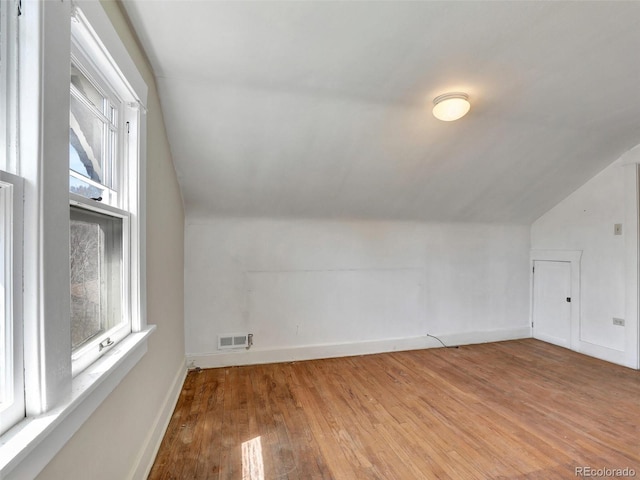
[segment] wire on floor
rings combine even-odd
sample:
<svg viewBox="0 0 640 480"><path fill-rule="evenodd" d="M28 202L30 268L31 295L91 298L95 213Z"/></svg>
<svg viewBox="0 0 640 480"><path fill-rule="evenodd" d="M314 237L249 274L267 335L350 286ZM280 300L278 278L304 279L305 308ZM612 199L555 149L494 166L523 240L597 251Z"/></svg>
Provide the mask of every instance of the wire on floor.
<svg viewBox="0 0 640 480"><path fill-rule="evenodd" d="M449 346L444 343L441 339L435 336L430 334L426 334L426 336L436 339L444 348L459 348L459 346Z"/></svg>

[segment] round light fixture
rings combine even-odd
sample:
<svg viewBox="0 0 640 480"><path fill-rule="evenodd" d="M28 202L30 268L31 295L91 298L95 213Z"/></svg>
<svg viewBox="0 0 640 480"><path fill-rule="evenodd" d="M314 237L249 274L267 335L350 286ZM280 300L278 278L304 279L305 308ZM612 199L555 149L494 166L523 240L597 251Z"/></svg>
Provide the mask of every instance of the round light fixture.
<svg viewBox="0 0 640 480"><path fill-rule="evenodd" d="M453 93L447 93L439 96L434 99L433 115L438 119L444 121L455 121L467 114L470 109L470 104L466 93L457 92Z"/></svg>

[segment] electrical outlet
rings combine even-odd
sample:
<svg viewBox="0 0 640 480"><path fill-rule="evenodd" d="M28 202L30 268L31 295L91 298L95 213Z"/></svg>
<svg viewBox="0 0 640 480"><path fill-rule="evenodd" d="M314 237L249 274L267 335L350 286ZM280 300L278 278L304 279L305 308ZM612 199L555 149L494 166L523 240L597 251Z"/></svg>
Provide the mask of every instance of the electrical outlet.
<svg viewBox="0 0 640 480"><path fill-rule="evenodd" d="M614 316L613 320L613 324L619 326L624 326L625 324L625 320L620 318L615 318Z"/></svg>
<svg viewBox="0 0 640 480"><path fill-rule="evenodd" d="M614 224L614 235L622 235L622 224L620 223L618 224Z"/></svg>

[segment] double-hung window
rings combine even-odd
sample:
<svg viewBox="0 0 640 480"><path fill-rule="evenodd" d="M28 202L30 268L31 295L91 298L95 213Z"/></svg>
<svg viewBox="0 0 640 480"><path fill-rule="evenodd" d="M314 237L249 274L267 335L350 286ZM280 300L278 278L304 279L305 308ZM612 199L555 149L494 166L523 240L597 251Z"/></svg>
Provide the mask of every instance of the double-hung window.
<svg viewBox="0 0 640 480"><path fill-rule="evenodd" d="M135 233L138 207L138 136L139 104L130 87L91 37L80 16L72 25L70 77L69 154L70 226L70 288L72 369L75 376L136 328L136 289L132 287L136 277L132 262L136 252Z"/></svg>
<svg viewBox="0 0 640 480"><path fill-rule="evenodd" d="M17 72L16 53L16 3L1 1L0 6L0 435L25 417L22 329L22 198L22 179L8 172L16 172L16 76Z"/></svg>

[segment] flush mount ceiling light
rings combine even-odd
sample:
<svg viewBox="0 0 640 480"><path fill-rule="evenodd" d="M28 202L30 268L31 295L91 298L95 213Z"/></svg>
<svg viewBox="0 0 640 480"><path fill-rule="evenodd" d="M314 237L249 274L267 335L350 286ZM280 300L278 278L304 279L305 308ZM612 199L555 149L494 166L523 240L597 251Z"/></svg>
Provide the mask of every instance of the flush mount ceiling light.
<svg viewBox="0 0 640 480"><path fill-rule="evenodd" d="M456 92L452 93L447 93L439 96L434 99L433 115L438 119L444 121L455 121L467 114L470 109L469 96L465 93Z"/></svg>

